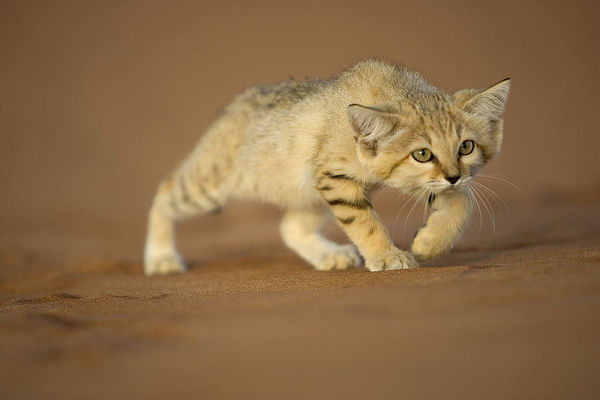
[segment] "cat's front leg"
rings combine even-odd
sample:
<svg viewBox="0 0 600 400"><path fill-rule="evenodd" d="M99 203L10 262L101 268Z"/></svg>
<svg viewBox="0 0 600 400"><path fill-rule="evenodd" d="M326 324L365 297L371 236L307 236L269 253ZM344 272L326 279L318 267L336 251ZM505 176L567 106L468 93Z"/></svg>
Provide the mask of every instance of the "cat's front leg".
<svg viewBox="0 0 600 400"><path fill-rule="evenodd" d="M412 246L412 252L418 260L426 260L445 253L451 249L460 238L469 219L472 208L472 203L466 191L462 190L455 190L443 193L436 196L431 204L432 212L424 226L420 228L415 237Z"/></svg>
<svg viewBox="0 0 600 400"><path fill-rule="evenodd" d="M326 172L322 174L317 188L330 206L334 215L348 236L357 247L364 258L366 268L372 271L403 269L419 267L412 254L395 247L386 229L382 224L365 195L365 191L361 184L351 177L344 174Z"/></svg>

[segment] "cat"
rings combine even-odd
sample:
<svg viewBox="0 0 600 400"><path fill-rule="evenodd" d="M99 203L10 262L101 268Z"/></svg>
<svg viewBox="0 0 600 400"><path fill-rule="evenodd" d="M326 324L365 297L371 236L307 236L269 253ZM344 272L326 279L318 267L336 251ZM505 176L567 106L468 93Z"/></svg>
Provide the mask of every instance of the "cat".
<svg viewBox="0 0 600 400"><path fill-rule="evenodd" d="M186 271L186 265L175 247L175 221L216 211L233 199L251 199L272 203L286 210L280 228L284 243L317 270L344 269L364 264L369 271L393 270L418 267L418 262L437 256L450 250L462 234L473 208L469 183L480 169L500 152L503 133L503 115L510 85L508 78L484 90L464 89L449 96L427 82L421 74L388 62L370 59L359 62L331 80L287 81L279 84L253 86L239 94L210 126L193 151L172 174L160 184L149 215L144 264L145 274L152 275ZM369 200L370 192L382 184L428 199L432 211L425 224L416 232L410 253L396 248ZM319 227L332 214L355 246L334 244L319 233Z"/></svg>

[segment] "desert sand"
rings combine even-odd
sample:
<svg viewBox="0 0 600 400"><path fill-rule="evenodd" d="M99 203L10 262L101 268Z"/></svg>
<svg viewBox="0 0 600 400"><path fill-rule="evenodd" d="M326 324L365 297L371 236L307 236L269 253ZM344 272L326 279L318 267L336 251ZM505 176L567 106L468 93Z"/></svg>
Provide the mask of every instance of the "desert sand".
<svg viewBox="0 0 600 400"><path fill-rule="evenodd" d="M288 399L595 399L600 397L600 172L597 119L600 30L597 7L587 2L431 2L341 2L208 4L155 2L4 2L0 4L0 311L0 398L7 399L201 398ZM294 77L331 76L366 55L386 57L423 71L432 81L449 92L464 87L485 87L509 75L514 79L506 116L504 150L479 179L503 199L488 192L493 221L485 208L474 215L467 233L455 250L416 269L373 273L361 269L317 273L283 245L277 231L281 211L262 204L234 203L220 214L183 223L180 228L180 246L192 269L185 275L147 278L142 273L142 253L146 214L157 183L187 153L222 105L244 86ZM423 219L423 208L390 189L375 194L374 203L398 246L406 248ZM333 222L324 227L327 235L341 242L348 240Z"/></svg>

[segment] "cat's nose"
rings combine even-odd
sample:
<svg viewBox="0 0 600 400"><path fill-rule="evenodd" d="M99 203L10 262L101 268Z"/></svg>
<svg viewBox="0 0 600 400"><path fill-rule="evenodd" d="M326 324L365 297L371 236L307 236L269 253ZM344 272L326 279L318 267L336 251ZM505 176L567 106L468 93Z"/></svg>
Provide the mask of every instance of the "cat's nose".
<svg viewBox="0 0 600 400"><path fill-rule="evenodd" d="M460 178L460 175L455 175L457 176L445 176L445 179L451 183L451 184L455 184Z"/></svg>

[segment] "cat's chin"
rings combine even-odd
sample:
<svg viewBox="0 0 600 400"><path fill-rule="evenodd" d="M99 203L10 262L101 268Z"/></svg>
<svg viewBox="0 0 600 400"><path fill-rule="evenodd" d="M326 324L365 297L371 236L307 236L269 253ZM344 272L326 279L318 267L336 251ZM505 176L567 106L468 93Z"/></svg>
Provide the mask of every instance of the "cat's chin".
<svg viewBox="0 0 600 400"><path fill-rule="evenodd" d="M466 192L466 190L464 186L459 186L461 187L452 187L439 191L438 193L434 193L434 196L446 195L450 195L451 196L455 194L460 194Z"/></svg>

